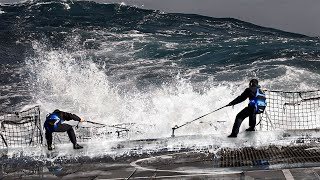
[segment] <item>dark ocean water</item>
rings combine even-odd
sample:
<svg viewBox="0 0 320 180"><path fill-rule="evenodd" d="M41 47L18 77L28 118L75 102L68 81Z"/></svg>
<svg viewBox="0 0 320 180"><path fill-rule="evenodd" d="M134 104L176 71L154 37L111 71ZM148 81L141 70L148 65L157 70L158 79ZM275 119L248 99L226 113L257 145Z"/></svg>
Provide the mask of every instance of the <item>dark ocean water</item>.
<svg viewBox="0 0 320 180"><path fill-rule="evenodd" d="M149 125L158 124L163 127L186 121L226 104L242 92L251 78L258 78L264 88L276 90L287 90L294 91L319 89L320 81L320 39L259 26L232 18L216 18L190 14L166 13L154 10L148 10L117 4L102 4L86 1L73 2L67 1L42 0L15 4L0 4L0 94L1 111L15 111L38 103L46 113L58 108L101 119L107 118L110 123L129 122L138 122ZM222 113L223 118L233 119L237 109L228 114Z"/></svg>

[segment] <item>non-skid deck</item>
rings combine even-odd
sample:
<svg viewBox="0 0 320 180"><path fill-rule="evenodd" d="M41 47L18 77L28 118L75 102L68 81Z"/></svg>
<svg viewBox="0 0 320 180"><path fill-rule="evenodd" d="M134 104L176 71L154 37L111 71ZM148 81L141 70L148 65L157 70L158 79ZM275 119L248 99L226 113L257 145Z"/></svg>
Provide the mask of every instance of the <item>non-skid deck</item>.
<svg viewBox="0 0 320 180"><path fill-rule="evenodd" d="M244 133L240 134L238 138L233 139L211 135L183 136L172 138L146 139L108 142L108 147L101 146L100 142L88 144L83 144L85 148L81 150L73 150L70 144L59 145L55 151L48 152L45 146L32 149L24 147L20 149L9 149L1 154L0 179L129 179L150 179L154 178L165 179L291 179L319 179L320 169L320 145L319 132L306 131L296 131L294 132L269 132L267 142L261 141L266 132ZM116 157L111 154L118 154Z"/></svg>
<svg viewBox="0 0 320 180"><path fill-rule="evenodd" d="M162 171L141 169L134 167L129 164L91 163L85 163L81 164L65 164L61 166L49 166L39 167L39 169L29 170L22 170L16 169L16 171L4 174L0 173L0 178L4 180L7 179L82 179L80 180L89 179L101 180L118 179L222 179L226 180L237 179L243 180L252 179L282 179L286 180L313 179L320 179L320 167L298 168L267 170L233 171L210 172L204 173L206 172L198 173L192 172L192 169L184 170L184 172Z"/></svg>

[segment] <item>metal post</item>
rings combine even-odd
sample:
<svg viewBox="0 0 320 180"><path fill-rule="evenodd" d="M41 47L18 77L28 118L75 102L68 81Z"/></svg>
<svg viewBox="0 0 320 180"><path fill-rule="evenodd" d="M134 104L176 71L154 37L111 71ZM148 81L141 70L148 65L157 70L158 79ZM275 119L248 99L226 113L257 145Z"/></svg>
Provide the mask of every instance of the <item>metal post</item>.
<svg viewBox="0 0 320 180"><path fill-rule="evenodd" d="M172 128L172 133L171 137L175 137L174 132L176 128L174 128L176 127Z"/></svg>

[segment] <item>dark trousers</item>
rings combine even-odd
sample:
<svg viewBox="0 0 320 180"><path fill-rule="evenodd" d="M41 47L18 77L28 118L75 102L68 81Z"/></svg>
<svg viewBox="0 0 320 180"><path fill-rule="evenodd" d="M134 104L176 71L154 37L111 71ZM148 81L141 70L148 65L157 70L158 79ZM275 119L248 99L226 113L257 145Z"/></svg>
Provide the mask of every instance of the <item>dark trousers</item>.
<svg viewBox="0 0 320 180"><path fill-rule="evenodd" d="M243 120L248 117L249 117L249 124L250 128L254 128L256 124L256 115L254 107L252 107L248 106L238 113L235 119L234 125L233 126L232 133L233 135L237 135L239 133L239 129Z"/></svg>
<svg viewBox="0 0 320 180"><path fill-rule="evenodd" d="M52 133L55 132L67 132L68 135L70 140L73 144L77 144L76 139L75 133L71 125L67 124L63 124L59 123L55 131L53 125L47 124L45 124L46 133L45 134L47 142L47 145L50 146L52 145Z"/></svg>

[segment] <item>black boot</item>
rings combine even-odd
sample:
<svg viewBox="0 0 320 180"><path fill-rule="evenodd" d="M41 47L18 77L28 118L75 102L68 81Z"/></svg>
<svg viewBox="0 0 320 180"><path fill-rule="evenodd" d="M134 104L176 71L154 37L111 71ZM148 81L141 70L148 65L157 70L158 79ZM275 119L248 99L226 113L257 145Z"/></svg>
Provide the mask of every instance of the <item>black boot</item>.
<svg viewBox="0 0 320 180"><path fill-rule="evenodd" d="M52 146L50 145L48 145L48 149L49 151L53 150Z"/></svg>
<svg viewBox="0 0 320 180"><path fill-rule="evenodd" d="M238 136L234 134L231 134L227 137L230 138L236 138Z"/></svg>
<svg viewBox="0 0 320 180"><path fill-rule="evenodd" d="M253 127L249 127L249 128L245 130L247 131L255 131L255 128Z"/></svg>
<svg viewBox="0 0 320 180"><path fill-rule="evenodd" d="M74 144L73 148L76 149L82 149L83 147L78 144Z"/></svg>

